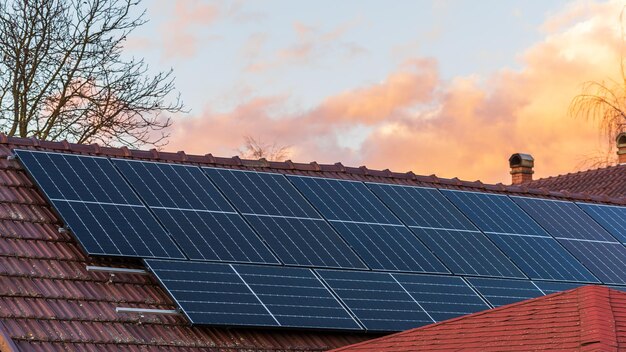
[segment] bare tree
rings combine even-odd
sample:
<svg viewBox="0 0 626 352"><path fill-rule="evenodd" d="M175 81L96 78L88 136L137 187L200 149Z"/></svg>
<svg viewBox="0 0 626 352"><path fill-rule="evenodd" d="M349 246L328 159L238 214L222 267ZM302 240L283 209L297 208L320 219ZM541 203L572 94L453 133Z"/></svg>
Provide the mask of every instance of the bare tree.
<svg viewBox="0 0 626 352"><path fill-rule="evenodd" d="M167 129L173 122L162 114L180 112L184 108L179 96L174 96L173 70L151 75L144 60L123 60L122 50L128 34L146 22L144 10L136 17L138 0L0 0L0 129L9 136L34 137L44 140L66 140L78 143L98 142L107 145L139 146L145 144L160 146L166 143Z"/></svg>
<svg viewBox="0 0 626 352"><path fill-rule="evenodd" d="M594 120L598 122L602 133L607 137L607 147L606 151L598 151L580 163L579 166L600 167L607 166L613 164L615 149L615 139L618 134L623 131L626 124L626 70L625 72L626 59L624 55L625 37L623 22L624 7L619 16L621 31L622 53L620 59L620 80L610 79L603 81L589 81L584 83L582 89L582 93L574 97L571 102L569 108L569 114L572 116L579 116L590 120Z"/></svg>
<svg viewBox="0 0 626 352"><path fill-rule="evenodd" d="M256 138L248 135L244 137L244 145L238 149L239 156L243 158L252 159L257 159L264 158L271 161L285 161L289 156L291 147L283 145L279 145L275 142L271 143L262 142L261 138Z"/></svg>

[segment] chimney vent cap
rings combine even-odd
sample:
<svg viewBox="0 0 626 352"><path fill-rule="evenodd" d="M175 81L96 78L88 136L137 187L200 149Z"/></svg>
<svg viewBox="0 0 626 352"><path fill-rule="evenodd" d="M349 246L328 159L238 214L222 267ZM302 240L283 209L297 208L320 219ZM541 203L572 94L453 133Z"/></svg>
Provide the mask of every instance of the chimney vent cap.
<svg viewBox="0 0 626 352"><path fill-rule="evenodd" d="M616 143L618 148L625 147L626 147L626 132L620 132L616 137Z"/></svg>
<svg viewBox="0 0 626 352"><path fill-rule="evenodd" d="M509 163L511 168L518 167L522 167L533 168L534 166L534 158L529 154L520 153L516 153L511 155L509 159Z"/></svg>

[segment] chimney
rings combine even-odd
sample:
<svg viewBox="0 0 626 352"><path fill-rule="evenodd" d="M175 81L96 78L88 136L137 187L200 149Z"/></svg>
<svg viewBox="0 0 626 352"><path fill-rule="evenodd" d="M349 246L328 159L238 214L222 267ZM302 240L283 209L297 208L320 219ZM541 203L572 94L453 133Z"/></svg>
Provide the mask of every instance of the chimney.
<svg viewBox="0 0 626 352"><path fill-rule="evenodd" d="M534 164L534 158L530 154L516 153L509 158L509 162L511 170L510 173L512 176L512 185L518 185L532 181L532 177ZM624 138L626 143L626 135ZM624 153L626 153L626 147L625 149Z"/></svg>
<svg viewBox="0 0 626 352"><path fill-rule="evenodd" d="M618 160L618 164L626 164L626 132L621 132L621 133L617 135L616 140L617 150Z"/></svg>

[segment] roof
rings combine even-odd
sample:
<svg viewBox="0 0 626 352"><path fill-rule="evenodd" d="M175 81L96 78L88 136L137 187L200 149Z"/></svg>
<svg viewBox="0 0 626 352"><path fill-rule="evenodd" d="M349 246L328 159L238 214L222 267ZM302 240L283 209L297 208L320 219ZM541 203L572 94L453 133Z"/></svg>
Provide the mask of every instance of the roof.
<svg viewBox="0 0 626 352"><path fill-rule="evenodd" d="M626 348L626 293L600 286L585 286L578 288L524 301L418 328L337 349L336 351L378 351L385 352L426 350L430 351L445 350L516 351L547 350L611 351Z"/></svg>
<svg viewBox="0 0 626 352"><path fill-rule="evenodd" d="M591 195L615 197L626 197L626 164L622 164L612 166L550 177L540 179L525 183L524 186L531 188L542 188L547 190L559 192L586 193Z"/></svg>
<svg viewBox="0 0 626 352"><path fill-rule="evenodd" d="M487 184L406 173L347 167L341 164L325 165L316 163L272 162L264 160L243 160L237 157L221 158L210 155L188 155L183 152L170 153L67 143L8 137L0 135L0 301L0 350L82 350L181 350L186 351L216 349L223 351L260 350L270 351L323 350L347 345L371 338L372 334L225 328L193 327L181 316L116 313L115 306L163 309L174 309L175 305L152 276L133 274L110 274L85 270L87 265L114 266L133 268L144 268L137 262L119 259L109 260L88 257L69 234L57 232L61 223L36 187L26 175L20 163L9 159L14 148L30 149L193 164L368 181L524 195L624 204L624 200L511 186Z"/></svg>

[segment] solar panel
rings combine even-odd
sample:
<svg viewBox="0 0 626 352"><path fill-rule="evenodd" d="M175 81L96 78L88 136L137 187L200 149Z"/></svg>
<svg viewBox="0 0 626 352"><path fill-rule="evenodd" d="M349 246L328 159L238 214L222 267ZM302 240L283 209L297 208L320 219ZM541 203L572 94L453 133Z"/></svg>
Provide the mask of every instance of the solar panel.
<svg viewBox="0 0 626 352"><path fill-rule="evenodd" d="M114 164L126 178L150 208L183 209L225 212L235 212L232 207L198 167L194 166L166 163L151 162L123 159L111 159Z"/></svg>
<svg viewBox="0 0 626 352"><path fill-rule="evenodd" d="M366 268L358 257L335 231L322 219L306 219L273 217L265 216L245 215L246 219L273 250L283 263L288 264L320 267L353 268Z"/></svg>
<svg viewBox="0 0 626 352"><path fill-rule="evenodd" d="M501 234L488 234L488 237L495 243L532 279L565 281L599 282L580 262L564 249L556 240L551 237L535 236L521 236Z"/></svg>
<svg viewBox="0 0 626 352"><path fill-rule="evenodd" d="M445 266L404 226L355 223L331 221L332 225L359 255L370 268L397 271L405 271L439 273L449 273Z"/></svg>
<svg viewBox="0 0 626 352"><path fill-rule="evenodd" d="M278 263L278 261L260 239L198 167L181 165L118 159L113 159L113 162L145 201L168 231L181 246L184 253L191 259L247 262L260 263Z"/></svg>
<svg viewBox="0 0 626 352"><path fill-rule="evenodd" d="M233 265L234 269L283 327L354 330L363 330L331 293L313 273L311 269L299 268L241 265Z"/></svg>
<svg viewBox="0 0 626 352"><path fill-rule="evenodd" d="M524 197L511 197L519 205L536 221L552 235L557 238L579 239L615 242L615 239L575 204L571 202L539 199L535 199Z"/></svg>
<svg viewBox="0 0 626 352"><path fill-rule="evenodd" d="M235 206L242 213L247 214L268 215L313 218L321 218L315 210L288 180L281 174L277 174L213 168L203 168L203 170Z"/></svg>
<svg viewBox="0 0 626 352"><path fill-rule="evenodd" d="M492 306L496 307L529 299L541 296L544 294L530 281L524 280L509 280L499 279L477 278L466 278L470 285L476 289Z"/></svg>
<svg viewBox="0 0 626 352"><path fill-rule="evenodd" d="M548 295L554 293L564 291L583 286L586 284L582 283L570 283L560 282L538 281L532 282L545 294L543 295Z"/></svg>
<svg viewBox="0 0 626 352"><path fill-rule="evenodd" d="M417 237L428 246L443 263L455 274L499 277L520 278L527 278L485 235L479 232L416 228L411 228Z"/></svg>
<svg viewBox="0 0 626 352"><path fill-rule="evenodd" d="M334 270L315 270L319 275L368 331L400 331L435 322L390 274L377 272L344 271Z"/></svg>
<svg viewBox="0 0 626 352"><path fill-rule="evenodd" d="M267 248L250 227L238 214L214 212L172 209L154 208L153 212L180 246L184 252L190 259L197 260L225 261L230 262L271 263L280 263Z"/></svg>
<svg viewBox="0 0 626 352"><path fill-rule="evenodd" d="M620 243L601 242L559 239L559 242L577 258L598 278L605 284L626 284L626 254L626 247Z"/></svg>
<svg viewBox="0 0 626 352"><path fill-rule="evenodd" d="M485 310L490 308L477 294L474 290L467 285L460 277L424 275L398 274L391 274L401 285L420 305L435 321L439 322L459 316Z"/></svg>
<svg viewBox="0 0 626 352"><path fill-rule="evenodd" d="M449 199L475 224L484 232L516 234L539 235L547 235L547 233L529 216L518 207L509 197L502 195L470 192L447 190L440 191Z"/></svg>
<svg viewBox="0 0 626 352"><path fill-rule="evenodd" d="M233 269L232 265L225 264L183 261L144 260L146 265L179 306L184 314L192 324L215 325L277 327L281 325L278 321L242 279L240 275Z"/></svg>
<svg viewBox="0 0 626 352"><path fill-rule="evenodd" d="M360 326L310 269L275 266L261 266L181 261L145 260L146 265L150 269L172 297L192 324L213 325L279 327L355 330L363 330Z"/></svg>
<svg viewBox="0 0 626 352"><path fill-rule="evenodd" d="M155 258L185 258L176 245L109 161L104 158L21 150L15 150L16 155L57 211L67 226L86 252L91 255L101 255Z"/></svg>
<svg viewBox="0 0 626 352"><path fill-rule="evenodd" d="M321 178L297 176L288 175L288 178L325 218L329 220L351 221L386 224L402 224L368 188L361 182Z"/></svg>
<svg viewBox="0 0 626 352"><path fill-rule="evenodd" d="M577 205L617 239L626 245L626 207L611 206L595 204L577 203Z"/></svg>
<svg viewBox="0 0 626 352"><path fill-rule="evenodd" d="M475 226L447 199L436 189L396 185L371 183L365 184L408 226L412 226L447 229L476 230Z"/></svg>

